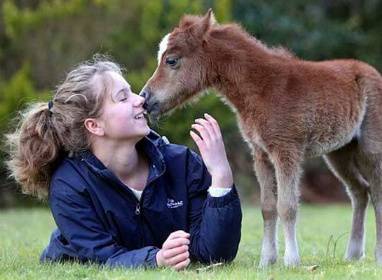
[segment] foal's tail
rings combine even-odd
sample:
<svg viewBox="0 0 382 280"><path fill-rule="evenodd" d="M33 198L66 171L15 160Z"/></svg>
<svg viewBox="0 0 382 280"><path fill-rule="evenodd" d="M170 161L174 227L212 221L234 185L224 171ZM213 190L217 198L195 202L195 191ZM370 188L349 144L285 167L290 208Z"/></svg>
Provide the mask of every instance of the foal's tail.
<svg viewBox="0 0 382 280"><path fill-rule="evenodd" d="M373 67L368 64L362 62L358 62L356 66L356 80L359 87L362 93L363 92L367 94L365 95L369 98L375 95L382 95L382 76L380 72Z"/></svg>
<svg viewBox="0 0 382 280"><path fill-rule="evenodd" d="M376 69L369 65L361 62L357 66L356 80L360 90L360 94L366 98L365 103L365 112L361 127L360 144L365 152L374 154L378 153L382 153L382 75Z"/></svg>

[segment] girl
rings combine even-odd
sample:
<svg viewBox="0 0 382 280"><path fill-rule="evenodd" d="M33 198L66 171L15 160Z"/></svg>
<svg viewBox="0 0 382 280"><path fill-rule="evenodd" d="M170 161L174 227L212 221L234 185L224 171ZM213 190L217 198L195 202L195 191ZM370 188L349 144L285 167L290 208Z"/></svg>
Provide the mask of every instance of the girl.
<svg viewBox="0 0 382 280"><path fill-rule="evenodd" d="M102 58L91 62L83 63L68 74L65 80L57 89L52 102L33 104L24 112L18 129L8 136L8 143L11 147L10 159L7 163L13 177L22 187L23 192L41 197L47 197L57 228L52 234L50 242L41 255L41 261L55 261L76 260L82 262L89 261L112 266L139 267L168 266L178 270L187 267L192 259L205 263L220 261L231 261L236 255L240 239L241 221L242 216L238 195L235 189L220 130L217 121L207 114L202 118L196 120L192 127L197 133L189 131L200 151L201 157L186 147L169 143L149 128L145 117L144 98L132 92L118 65Z"/></svg>

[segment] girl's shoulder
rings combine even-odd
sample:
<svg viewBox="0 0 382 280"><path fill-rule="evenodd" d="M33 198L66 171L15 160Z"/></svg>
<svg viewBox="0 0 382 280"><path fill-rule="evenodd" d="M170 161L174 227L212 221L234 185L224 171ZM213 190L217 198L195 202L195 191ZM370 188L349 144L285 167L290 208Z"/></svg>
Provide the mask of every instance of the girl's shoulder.
<svg viewBox="0 0 382 280"><path fill-rule="evenodd" d="M86 188L87 184L86 176L88 176L86 171L83 167L80 159L76 157L71 157L65 156L60 162L53 173L51 178L50 187L50 194L54 191L66 192L70 190L73 191L83 192Z"/></svg>

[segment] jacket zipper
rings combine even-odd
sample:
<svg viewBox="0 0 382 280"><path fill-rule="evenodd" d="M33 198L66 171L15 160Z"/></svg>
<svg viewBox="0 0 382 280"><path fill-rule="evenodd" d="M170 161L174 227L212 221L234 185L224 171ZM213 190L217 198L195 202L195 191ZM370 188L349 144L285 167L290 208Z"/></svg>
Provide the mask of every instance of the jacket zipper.
<svg viewBox="0 0 382 280"><path fill-rule="evenodd" d="M155 180L159 177L164 174L164 169L160 174L156 174L156 167L154 164L153 167L156 176L154 176L154 178L148 181L147 184L142 193L140 200L137 199L134 195L131 190L125 189L128 188L128 187L123 184L118 178L113 176L114 177L113 179L120 185L122 184L123 189L129 193L129 196L133 196L135 201L136 201L135 211L135 215L141 215L141 204L143 200L144 194L146 190L148 185L149 185Z"/></svg>
<svg viewBox="0 0 382 280"><path fill-rule="evenodd" d="M145 188L144 188L140 199L136 204L135 213L136 215L140 215L141 213L141 204L143 201L144 194L148 186L156 179L162 175L163 175L164 171L163 170L160 174L156 174L156 167L154 164L153 167L155 174L154 178L148 181Z"/></svg>
<svg viewBox="0 0 382 280"><path fill-rule="evenodd" d="M137 202L135 210L135 214L138 215L140 215L140 202Z"/></svg>

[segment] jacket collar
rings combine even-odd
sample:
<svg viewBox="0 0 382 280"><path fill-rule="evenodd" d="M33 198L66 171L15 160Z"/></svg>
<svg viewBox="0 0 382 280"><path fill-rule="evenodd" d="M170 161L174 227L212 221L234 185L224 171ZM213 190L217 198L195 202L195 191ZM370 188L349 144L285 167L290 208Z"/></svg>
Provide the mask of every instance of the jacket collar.
<svg viewBox="0 0 382 280"><path fill-rule="evenodd" d="M150 168L148 183L160 176L165 172L166 168L164 158L162 153L159 148L163 141L159 135L155 132L151 131L149 135L141 139L137 144L137 149L142 150L145 154L149 160ZM85 150L78 154L79 159L87 164L89 168L97 174L104 176L109 176L111 172L90 150Z"/></svg>

